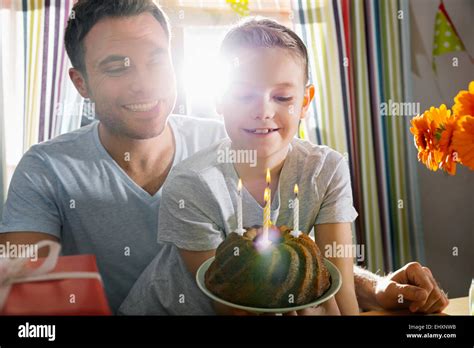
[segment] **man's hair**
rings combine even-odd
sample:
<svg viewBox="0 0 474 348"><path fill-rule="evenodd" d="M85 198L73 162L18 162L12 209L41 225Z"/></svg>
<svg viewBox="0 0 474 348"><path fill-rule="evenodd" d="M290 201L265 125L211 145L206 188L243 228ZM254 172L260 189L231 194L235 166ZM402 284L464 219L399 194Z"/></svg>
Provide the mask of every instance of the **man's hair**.
<svg viewBox="0 0 474 348"><path fill-rule="evenodd" d="M220 51L222 56L226 57L230 57L238 50L242 48L258 48L262 47L269 48L277 47L287 49L290 53L295 55L302 60L304 67L304 74L305 84L309 79L308 55L306 46L295 32L288 28L271 19L254 17L242 21L230 29L230 30L225 36L222 42Z"/></svg>
<svg viewBox="0 0 474 348"><path fill-rule="evenodd" d="M83 40L87 34L96 23L105 18L116 18L133 16L148 12L154 16L156 20L160 23L169 40L170 32L168 19L164 12L151 0L79 0L73 7L68 22L64 37L66 50L73 67L85 74L86 74L85 61L85 49Z"/></svg>

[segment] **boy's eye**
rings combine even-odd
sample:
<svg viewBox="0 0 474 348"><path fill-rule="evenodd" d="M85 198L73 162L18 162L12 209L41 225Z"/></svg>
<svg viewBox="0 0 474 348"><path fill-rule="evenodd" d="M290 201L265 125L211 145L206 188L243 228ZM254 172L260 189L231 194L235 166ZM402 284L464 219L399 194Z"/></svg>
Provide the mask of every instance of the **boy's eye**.
<svg viewBox="0 0 474 348"><path fill-rule="evenodd" d="M278 96L276 97L275 98L275 99L281 102L289 102L294 98L291 96Z"/></svg>
<svg viewBox="0 0 474 348"><path fill-rule="evenodd" d="M252 95L238 95L236 96L237 100L238 100L242 102L249 102L255 97Z"/></svg>

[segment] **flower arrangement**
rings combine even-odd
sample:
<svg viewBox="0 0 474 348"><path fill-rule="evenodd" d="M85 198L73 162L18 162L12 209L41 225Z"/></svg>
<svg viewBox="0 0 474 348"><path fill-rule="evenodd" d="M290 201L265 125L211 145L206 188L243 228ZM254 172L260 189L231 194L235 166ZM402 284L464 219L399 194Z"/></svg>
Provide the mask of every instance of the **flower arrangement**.
<svg viewBox="0 0 474 348"><path fill-rule="evenodd" d="M414 136L414 141L418 151L418 160L424 164L432 171L443 170L453 176L456 172L456 167L457 163L464 165L474 171L474 80L469 83L469 90L461 90L454 99L454 105L451 110L447 109L446 105L442 104L439 108L432 107L421 115L415 116L411 121L412 127L409 129Z"/></svg>

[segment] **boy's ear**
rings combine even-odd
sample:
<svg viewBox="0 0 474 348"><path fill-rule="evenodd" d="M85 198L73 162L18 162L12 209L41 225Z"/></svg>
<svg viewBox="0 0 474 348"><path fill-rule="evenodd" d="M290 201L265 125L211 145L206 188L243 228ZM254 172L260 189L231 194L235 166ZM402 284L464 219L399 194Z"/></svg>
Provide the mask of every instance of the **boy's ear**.
<svg viewBox="0 0 474 348"><path fill-rule="evenodd" d="M311 84L306 87L305 86L305 91L301 113L301 117L299 118L303 119L306 115L306 113L308 109L311 104L312 99L313 100L315 92L315 88L313 84Z"/></svg>
<svg viewBox="0 0 474 348"><path fill-rule="evenodd" d="M218 115L222 115L222 101L220 97L218 98L216 98L215 107L216 111Z"/></svg>
<svg viewBox="0 0 474 348"><path fill-rule="evenodd" d="M84 98L90 98L89 94L84 76L81 72L74 68L70 68L69 70L69 74L70 78L80 95Z"/></svg>

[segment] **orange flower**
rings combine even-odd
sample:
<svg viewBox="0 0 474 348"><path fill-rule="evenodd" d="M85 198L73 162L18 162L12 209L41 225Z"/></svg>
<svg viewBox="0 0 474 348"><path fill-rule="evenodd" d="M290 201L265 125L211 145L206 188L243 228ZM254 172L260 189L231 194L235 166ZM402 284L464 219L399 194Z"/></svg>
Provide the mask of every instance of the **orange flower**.
<svg viewBox="0 0 474 348"><path fill-rule="evenodd" d="M464 165L468 167L472 170L474 170L474 117L468 115L463 117L458 121L458 125L454 131L452 143L452 147L457 153L458 160Z"/></svg>
<svg viewBox="0 0 474 348"><path fill-rule="evenodd" d="M425 111L423 115L414 117L411 121L412 127L409 129L414 136L415 145L418 150L418 160L425 164L428 169L435 171L438 169L441 158L439 151L437 150L436 129L437 128L435 123L431 117L430 111Z"/></svg>
<svg viewBox="0 0 474 348"><path fill-rule="evenodd" d="M464 90L460 91L454 99L455 103L453 107L453 113L460 116L469 115L474 116L474 81L471 81L469 85L469 91Z"/></svg>
<svg viewBox="0 0 474 348"><path fill-rule="evenodd" d="M455 175L457 162L459 162L473 170L474 170L474 80L469 83L469 91L460 91L454 99L453 114L443 104L438 108L432 107L428 110L412 119L410 131L414 136L415 144L418 150L418 159L423 163L431 170L435 171L441 169L447 172L451 175Z"/></svg>
<svg viewBox="0 0 474 348"><path fill-rule="evenodd" d="M433 126L437 129L441 127L442 125L446 123L447 119L451 117L451 110L447 109L446 105L442 104L439 108L431 107L429 111L425 111L424 115L427 115L428 119L432 121L434 123Z"/></svg>
<svg viewBox="0 0 474 348"><path fill-rule="evenodd" d="M450 174L450 175L454 175L456 171L456 163L458 160L456 153L452 145L453 137L454 133L458 127L458 118L455 116L449 116L445 121L438 129L436 135L438 142L438 147L441 154L441 160L439 164L440 168L444 170Z"/></svg>

